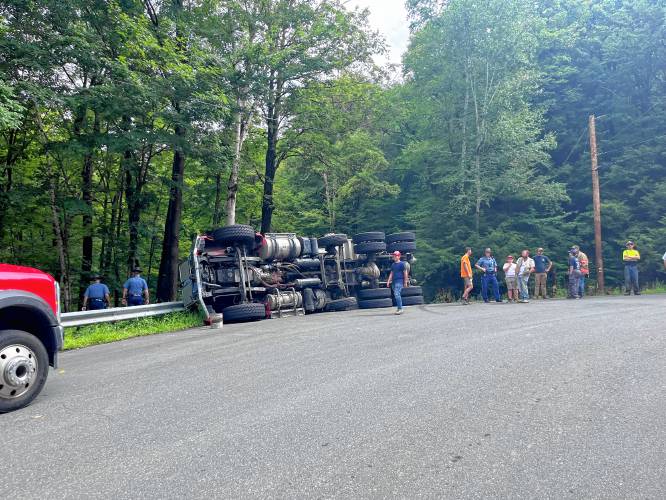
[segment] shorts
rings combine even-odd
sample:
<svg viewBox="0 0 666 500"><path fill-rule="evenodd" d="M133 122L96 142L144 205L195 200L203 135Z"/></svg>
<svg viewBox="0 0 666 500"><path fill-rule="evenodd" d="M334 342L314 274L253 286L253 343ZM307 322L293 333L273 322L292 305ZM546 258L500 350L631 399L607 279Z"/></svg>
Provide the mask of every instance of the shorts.
<svg viewBox="0 0 666 500"><path fill-rule="evenodd" d="M505 280L507 287L508 290L518 290L517 278L514 276L510 277L505 277Z"/></svg>
<svg viewBox="0 0 666 500"><path fill-rule="evenodd" d="M472 278L470 277L463 277L465 287L472 286Z"/></svg>

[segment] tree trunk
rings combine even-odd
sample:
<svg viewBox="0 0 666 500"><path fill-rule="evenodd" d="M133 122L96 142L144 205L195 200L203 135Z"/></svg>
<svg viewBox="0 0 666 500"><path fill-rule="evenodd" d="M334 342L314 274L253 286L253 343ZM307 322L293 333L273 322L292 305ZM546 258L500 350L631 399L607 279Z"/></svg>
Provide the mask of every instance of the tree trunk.
<svg viewBox="0 0 666 500"><path fill-rule="evenodd" d="M272 218L274 207L273 198L274 182L277 166L277 150L278 130L279 116L276 106L269 106L267 130L267 150L265 158L265 171L264 188L262 204L262 212L261 233L264 234L270 232L272 223Z"/></svg>
<svg viewBox="0 0 666 500"><path fill-rule="evenodd" d="M57 204L56 186L52 175L49 186L50 201L52 216L52 223L58 256L59 268L59 282L61 286L63 312L69 312L71 303L71 290L68 261L66 240L64 238L60 218L60 210Z"/></svg>
<svg viewBox="0 0 666 500"><path fill-rule="evenodd" d="M94 212L93 201L93 179L94 159L93 148L91 145L90 149L84 156L81 175L82 181L82 199L85 205L85 210L82 217L82 228L83 232L82 243L82 252L81 269L79 289L79 307L82 307L84 293L90 281L93 261L93 216ZM98 134L100 125L98 113L94 112L93 134Z"/></svg>
<svg viewBox="0 0 666 500"><path fill-rule="evenodd" d="M333 207L332 198L329 185L327 172L323 172L322 175L324 185L326 205L329 217L329 231L333 232L335 225L335 212Z"/></svg>
<svg viewBox="0 0 666 500"><path fill-rule="evenodd" d="M174 150L170 194L165 225L157 289L157 297L159 301L168 302L176 299L178 280L179 250L179 239L182 211L182 185L184 172L185 156L179 144ZM180 143L184 142L185 129L179 125L175 127L176 142Z"/></svg>
<svg viewBox="0 0 666 500"><path fill-rule="evenodd" d="M221 215L220 208L221 210L221 189L222 175L219 171L215 176L215 198L213 214L212 219L212 226L215 227L219 226Z"/></svg>

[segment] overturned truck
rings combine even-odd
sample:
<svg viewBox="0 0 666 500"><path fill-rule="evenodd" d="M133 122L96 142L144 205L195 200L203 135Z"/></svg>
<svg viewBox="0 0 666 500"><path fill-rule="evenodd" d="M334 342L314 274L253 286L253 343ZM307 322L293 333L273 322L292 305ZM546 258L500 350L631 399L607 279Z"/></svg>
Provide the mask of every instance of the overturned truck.
<svg viewBox="0 0 666 500"><path fill-rule="evenodd" d="M199 307L204 313L208 323L223 319L225 323L252 321L288 315L301 315L324 311L342 311L359 307L364 309L392 307L393 303L392 291L385 286L392 262L390 254L397 250L403 254L403 260L411 265L415 259L416 242L414 233L405 232L386 235L379 231L360 233L350 239L344 234L328 234L318 238L300 236L290 233L259 234L250 225L233 225L214 230L196 237L189 258L181 264L180 273L183 301L187 307ZM410 278L410 287L402 290L403 305L423 304L422 289Z"/></svg>

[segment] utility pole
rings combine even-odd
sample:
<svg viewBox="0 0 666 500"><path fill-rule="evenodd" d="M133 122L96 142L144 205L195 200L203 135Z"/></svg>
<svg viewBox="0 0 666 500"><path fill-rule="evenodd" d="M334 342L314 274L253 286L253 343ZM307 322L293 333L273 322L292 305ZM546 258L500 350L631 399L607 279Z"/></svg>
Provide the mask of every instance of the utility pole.
<svg viewBox="0 0 666 500"><path fill-rule="evenodd" d="M601 213L600 190L598 172L597 146L596 139L595 115L589 115L589 122L590 147L593 201L594 220L595 242L595 254L597 269L597 281L598 289L602 295L605 293L604 267L603 260L601 226Z"/></svg>

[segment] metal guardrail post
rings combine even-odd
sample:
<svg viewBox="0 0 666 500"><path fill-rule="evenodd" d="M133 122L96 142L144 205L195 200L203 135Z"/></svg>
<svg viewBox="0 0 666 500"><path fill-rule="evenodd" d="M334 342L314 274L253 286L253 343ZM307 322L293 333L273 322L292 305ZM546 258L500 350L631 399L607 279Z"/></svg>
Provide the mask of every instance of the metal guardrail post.
<svg viewBox="0 0 666 500"><path fill-rule="evenodd" d="M183 302L167 302L138 306L105 309L101 310L92 310L64 313L61 316L61 324L66 328L116 321L126 320L166 314L185 310Z"/></svg>

